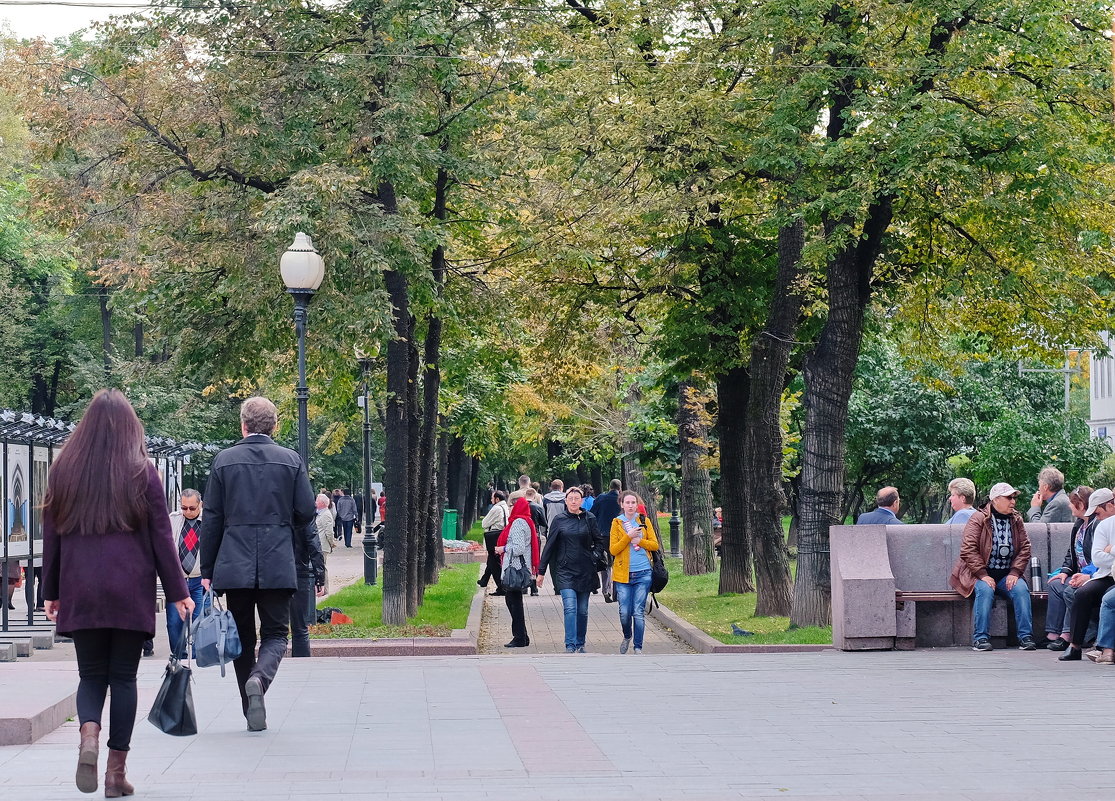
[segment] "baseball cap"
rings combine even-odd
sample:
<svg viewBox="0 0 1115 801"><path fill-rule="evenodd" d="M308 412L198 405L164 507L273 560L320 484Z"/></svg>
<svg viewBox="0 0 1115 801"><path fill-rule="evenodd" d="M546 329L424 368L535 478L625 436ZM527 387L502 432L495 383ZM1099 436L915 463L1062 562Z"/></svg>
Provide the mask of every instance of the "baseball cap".
<svg viewBox="0 0 1115 801"><path fill-rule="evenodd" d="M1006 482L999 482L992 487L989 493L989 499L992 500L998 497L1018 496L1022 492Z"/></svg>
<svg viewBox="0 0 1115 801"><path fill-rule="evenodd" d="M1113 495L1112 490L1107 488L1099 488L1092 493L1089 499L1089 503L1085 513L1086 517L1090 516L1095 513L1096 509L1100 506L1111 501L1115 500L1115 495Z"/></svg>

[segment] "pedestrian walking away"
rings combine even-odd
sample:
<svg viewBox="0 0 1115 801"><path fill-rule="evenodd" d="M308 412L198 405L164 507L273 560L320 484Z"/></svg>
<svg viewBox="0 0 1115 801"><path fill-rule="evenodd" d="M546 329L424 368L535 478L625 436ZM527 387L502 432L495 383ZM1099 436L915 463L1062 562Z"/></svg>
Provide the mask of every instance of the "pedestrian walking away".
<svg viewBox="0 0 1115 801"><path fill-rule="evenodd" d="M624 655L633 644L635 654L642 654L645 626L645 609L648 591L651 585L651 559L649 552L659 550L659 543L647 517L638 511L641 501L636 493L628 491L621 495L621 514L612 521L609 549L614 558L612 569L613 588L616 594L623 637L619 650Z"/></svg>
<svg viewBox="0 0 1115 801"><path fill-rule="evenodd" d="M527 500L522 497L516 501L508 523L498 537L495 551L501 558L500 575L519 560L527 563L532 575L538 575L540 562L540 545L538 535ZM524 588L503 587L505 603L511 618L512 639L505 647L512 648L529 646L530 642L526 627L523 600Z"/></svg>
<svg viewBox="0 0 1115 801"><path fill-rule="evenodd" d="M593 515L581 509L582 493L579 487L572 487L565 494L565 509L554 517L541 555L536 584L541 587L546 570L552 566L552 577L555 590L562 596L565 636L565 648L568 653L584 653L587 630L589 597L592 591L599 588L599 581L593 556L594 547L604 551L604 542Z"/></svg>
<svg viewBox="0 0 1115 801"><path fill-rule="evenodd" d="M73 638L80 678L75 702L81 731L75 783L86 794L97 791L99 738L106 695L111 688L108 748L104 793L110 799L135 792L125 775L137 708L137 674L144 640L155 636L157 576L181 623L195 610L172 535L163 483L146 452L143 427L125 396L116 389L98 391L51 467L43 508L43 567L45 612L60 634Z"/></svg>
<svg viewBox="0 0 1115 801"><path fill-rule="evenodd" d="M290 620L290 599L299 584L294 537L306 538L305 548L313 549L315 501L304 463L296 452L276 444L271 437L278 420L274 404L264 397L251 397L241 407L242 440L215 455L205 495L207 508L202 534L202 585L227 596L227 607L236 621L242 645L242 655L233 662L244 713L250 732L267 729L264 696L275 677L286 649ZM259 620L259 652L256 656L256 616Z"/></svg>
<svg viewBox="0 0 1115 801"><path fill-rule="evenodd" d="M337 508L337 516L342 529L345 547L351 548L352 533L354 524L357 518L357 508L355 500L350 496L346 495L343 490L337 489L338 494L336 502Z"/></svg>

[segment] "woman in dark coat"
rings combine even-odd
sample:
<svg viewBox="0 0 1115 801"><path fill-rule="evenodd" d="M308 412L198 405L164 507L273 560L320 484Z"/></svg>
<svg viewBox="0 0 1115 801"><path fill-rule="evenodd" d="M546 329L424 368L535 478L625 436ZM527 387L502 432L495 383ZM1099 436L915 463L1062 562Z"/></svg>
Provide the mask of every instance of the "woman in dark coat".
<svg viewBox="0 0 1115 801"><path fill-rule="evenodd" d="M554 587L562 595L566 651L584 653L587 628L589 595L599 587L599 579L593 556L593 548L603 553L605 545L594 516L582 510L583 494L579 487L571 487L565 494L565 510L557 514L549 526L549 531L538 569L537 582L541 587L547 567L551 567Z"/></svg>
<svg viewBox="0 0 1115 801"><path fill-rule="evenodd" d="M132 794L135 788L125 778L125 763L137 713L136 677L144 640L155 636L156 575L184 621L194 610L172 534L162 480L147 456L142 425L122 392L112 389L99 391L51 467L43 509L44 570L43 575L46 616L57 624L58 632L74 639L80 679L76 703L81 726L76 785L83 793L97 790L97 763L102 713L107 691L111 688L109 750L104 789L106 798Z"/></svg>

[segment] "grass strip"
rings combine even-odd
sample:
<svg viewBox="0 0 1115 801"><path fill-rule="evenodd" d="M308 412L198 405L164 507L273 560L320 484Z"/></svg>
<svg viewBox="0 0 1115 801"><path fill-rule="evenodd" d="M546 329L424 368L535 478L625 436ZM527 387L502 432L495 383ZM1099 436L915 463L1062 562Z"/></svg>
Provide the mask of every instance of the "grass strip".
<svg viewBox="0 0 1115 801"><path fill-rule="evenodd" d="M660 601L679 616L721 642L731 644L832 644L832 627L815 627L789 628L789 617L755 617L756 595L752 593L718 595L719 572L696 576L683 575L681 559L666 558L671 580L665 590L658 596ZM753 632L755 636L738 636L732 634L732 623L744 630Z"/></svg>
<svg viewBox="0 0 1115 801"><path fill-rule="evenodd" d="M337 625L323 624L309 627L310 636L317 639L346 638L448 637L453 629L465 628L481 565L476 563L446 565L440 572L438 584L427 586L423 601L415 616L407 620L406 626L385 626L382 621L382 584L369 587L361 580L318 602L317 608L336 607L353 619L354 623Z"/></svg>

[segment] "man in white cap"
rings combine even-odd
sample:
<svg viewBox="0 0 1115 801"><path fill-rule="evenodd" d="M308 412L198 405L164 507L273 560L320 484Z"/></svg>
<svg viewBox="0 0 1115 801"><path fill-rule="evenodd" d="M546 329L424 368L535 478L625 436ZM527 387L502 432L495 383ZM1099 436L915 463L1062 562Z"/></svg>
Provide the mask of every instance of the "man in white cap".
<svg viewBox="0 0 1115 801"><path fill-rule="evenodd" d="M975 593L973 608L973 651L992 651L989 630L991 608L996 594L1009 599L1014 611L1020 650L1033 650L1037 647L1032 635L1032 612L1028 584L1021 578L1029 566L1031 547L1022 518L1015 508L1020 491L1003 481L992 486L989 494L990 504L972 515L965 526L959 558L950 576L950 585L966 598Z"/></svg>

